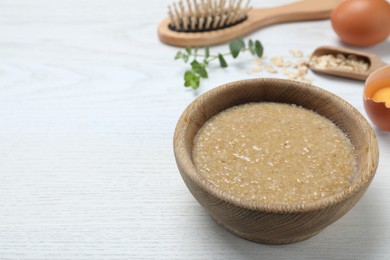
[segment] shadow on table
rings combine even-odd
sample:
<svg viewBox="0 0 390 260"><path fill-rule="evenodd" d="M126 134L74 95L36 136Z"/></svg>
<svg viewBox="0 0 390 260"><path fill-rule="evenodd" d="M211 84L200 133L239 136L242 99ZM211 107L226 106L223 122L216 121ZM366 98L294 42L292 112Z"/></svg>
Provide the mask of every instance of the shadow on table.
<svg viewBox="0 0 390 260"><path fill-rule="evenodd" d="M368 47L362 47L352 46L344 43L340 41L339 42L340 45L346 48L356 49L363 52L372 53L376 55L380 58L387 57L389 54L390 44L390 40L388 39L378 44Z"/></svg>
<svg viewBox="0 0 390 260"><path fill-rule="evenodd" d="M308 240L293 244L285 245L264 245L248 241L235 236L216 224L212 227L221 229L215 232L221 239L221 243L225 244L227 251L230 251L232 257L238 259L376 259L375 254L387 247L384 237L384 229L385 215L381 210L380 202L374 198L375 194L367 193L357 205L348 213L338 221L324 230L318 235Z"/></svg>
<svg viewBox="0 0 390 260"><path fill-rule="evenodd" d="M376 129L376 133L378 140L379 145L382 146L384 147L382 148L390 148L390 132L383 131Z"/></svg>

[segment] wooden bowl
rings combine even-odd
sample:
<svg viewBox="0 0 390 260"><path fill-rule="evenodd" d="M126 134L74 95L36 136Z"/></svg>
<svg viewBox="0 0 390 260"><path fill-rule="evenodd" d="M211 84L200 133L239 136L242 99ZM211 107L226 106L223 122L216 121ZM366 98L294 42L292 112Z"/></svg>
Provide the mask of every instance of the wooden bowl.
<svg viewBox="0 0 390 260"><path fill-rule="evenodd" d="M352 106L337 96L326 91L308 84L287 80L262 78L233 82L214 89L200 96L189 105L183 113L178 122L174 136L174 152L178 168L185 183L193 195L198 201L211 215L214 219L228 230L241 237L256 242L270 244L285 244L301 241L312 237L347 213L358 201L367 189L374 176L378 162L378 146L375 134L365 118ZM255 202L249 199L239 198L220 190L204 179L197 171L192 160L193 141L197 132L204 123L213 116L222 111L233 106L250 102L260 102L265 101L295 104L312 110L334 122L337 126L347 134L355 148L357 160L357 175L349 187L341 192L318 201L299 204L268 204Z"/></svg>

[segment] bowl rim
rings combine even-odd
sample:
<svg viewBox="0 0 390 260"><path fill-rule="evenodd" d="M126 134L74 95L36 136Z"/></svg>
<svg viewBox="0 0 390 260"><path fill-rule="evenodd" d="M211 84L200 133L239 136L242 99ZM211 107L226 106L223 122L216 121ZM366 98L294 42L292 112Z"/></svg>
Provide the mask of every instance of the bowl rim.
<svg viewBox="0 0 390 260"><path fill-rule="evenodd" d="M340 97L328 91L308 83L291 80L275 78L256 78L252 79L240 80L224 84L210 90L200 95L188 105L181 115L175 129L174 138L173 142L175 158L181 174L191 179L195 184L206 192L221 200L238 207L261 212L282 214L314 211L332 206L342 202L353 196L362 189L367 187L375 175L379 160L379 149L376 136L372 128L362 114L350 104ZM367 156L369 156L370 170L365 172L347 188L337 193L320 200L303 203L269 203L257 202L250 199L237 197L219 189L199 174L192 160L192 153L186 152L185 145L184 134L188 126L188 115L193 112L192 107L197 103L202 102L210 97L215 97L215 94L223 94L228 89L237 85L257 83L264 83L265 81L270 82L293 85L298 88L309 88L316 93L325 95L336 100L346 106L346 110L352 110L358 121L362 123L362 127L368 131L367 135L371 138L373 146Z"/></svg>

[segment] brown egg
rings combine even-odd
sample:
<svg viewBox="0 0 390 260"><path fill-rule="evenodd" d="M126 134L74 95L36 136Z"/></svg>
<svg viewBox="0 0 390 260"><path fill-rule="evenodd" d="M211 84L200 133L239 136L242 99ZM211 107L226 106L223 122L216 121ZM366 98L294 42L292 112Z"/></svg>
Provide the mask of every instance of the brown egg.
<svg viewBox="0 0 390 260"><path fill-rule="evenodd" d="M366 81L365 85L364 94L364 106L367 114L373 123L380 129L386 131L390 131L390 64L374 72L370 75Z"/></svg>
<svg viewBox="0 0 390 260"><path fill-rule="evenodd" d="M333 10L331 17L331 21L333 29L342 41L348 44L358 46L370 46L381 42L387 39L390 34L390 3L384 0L346 0Z"/></svg>

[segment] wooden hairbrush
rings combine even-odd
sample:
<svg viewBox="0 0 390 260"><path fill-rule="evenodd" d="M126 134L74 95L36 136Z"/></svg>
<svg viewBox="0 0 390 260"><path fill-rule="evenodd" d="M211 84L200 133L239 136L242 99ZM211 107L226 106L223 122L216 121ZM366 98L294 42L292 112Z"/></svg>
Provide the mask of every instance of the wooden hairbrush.
<svg viewBox="0 0 390 260"><path fill-rule="evenodd" d="M242 6L242 0L221 0L217 1L209 0L194 1L187 0L185 5L182 1L169 7L169 17L162 22L158 28L158 35L161 41L168 44L178 46L198 46L213 45L227 42L237 37L242 36L262 27L273 24L298 21L326 19L330 17L332 10L344 0L304 0L277 7L253 9L249 7L249 0Z"/></svg>

